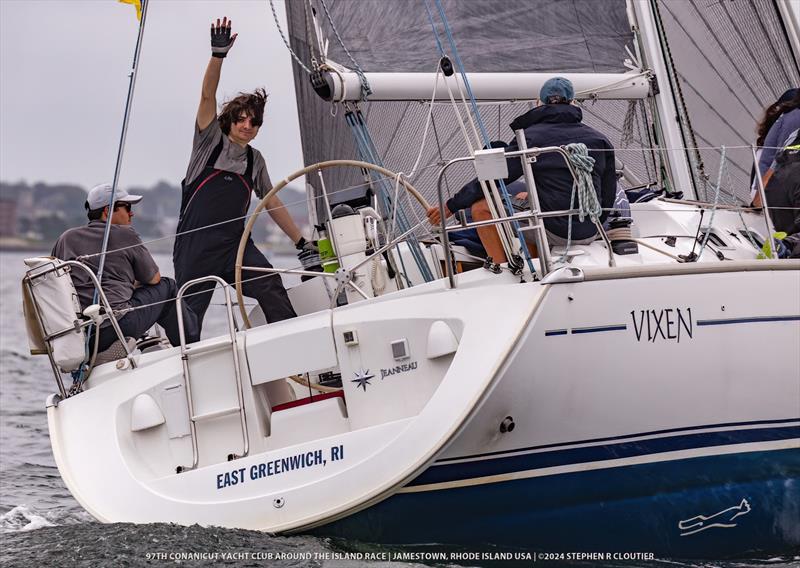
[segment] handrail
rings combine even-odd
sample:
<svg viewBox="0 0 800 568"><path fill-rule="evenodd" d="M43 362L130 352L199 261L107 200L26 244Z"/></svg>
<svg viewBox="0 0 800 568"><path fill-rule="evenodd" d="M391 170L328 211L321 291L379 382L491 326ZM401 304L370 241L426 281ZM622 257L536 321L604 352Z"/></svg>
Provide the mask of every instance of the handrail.
<svg viewBox="0 0 800 568"><path fill-rule="evenodd" d="M535 221L548 216L560 216L566 214L572 214L572 209L561 212L543 212L533 209L537 206L538 198L530 194L536 191L535 182L532 188L529 184L529 178L533 182L532 171L529 177L525 169L531 167L526 158L534 157L546 153L558 153L562 155L573 178L577 180L577 175L565 149L560 146L551 146L538 148L524 148L516 151L504 152L505 158L520 157L523 162L523 171L529 196L529 204L531 208L531 218ZM448 228L445 213L445 205L442 184L444 174L449 167L455 164L468 161L474 161L474 156L467 156L450 160L440 169L436 182L440 216L440 231L442 235L444 249L446 270L450 288L456 288L454 275L455 271L452 261L451 247L448 234L451 230L458 230L473 224L467 224L454 228ZM542 276L546 275L550 266L549 251L549 245L546 234L542 227L535 227L537 231L537 249ZM595 225L608 250L609 267L615 266L610 240L600 222L595 220ZM488 225L520 219L520 217L512 216L493 220ZM522 144L524 147L524 136Z"/></svg>
<svg viewBox="0 0 800 568"><path fill-rule="evenodd" d="M191 381L188 361L191 350L186 344L182 307L183 296L186 290L202 282L213 281L222 286L225 294L231 349L233 360L242 435L243 450L241 455L230 454L235 458L244 457L249 454L249 438L244 407L243 388L241 379L236 330L233 318L233 308L226 282L218 276L207 276L188 281L179 289L175 299L182 365L186 389L186 395L190 416L190 429L191 433L193 458L191 467L178 466L177 473L190 469L195 469L199 462L199 456L196 426L196 418L191 391ZM214 293L212 288L208 293Z"/></svg>

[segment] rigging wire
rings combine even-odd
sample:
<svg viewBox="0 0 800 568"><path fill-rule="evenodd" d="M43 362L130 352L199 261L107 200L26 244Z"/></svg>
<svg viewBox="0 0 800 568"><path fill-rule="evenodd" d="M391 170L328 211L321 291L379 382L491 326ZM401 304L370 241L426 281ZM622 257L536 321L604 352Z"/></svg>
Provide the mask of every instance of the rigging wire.
<svg viewBox="0 0 800 568"><path fill-rule="evenodd" d="M320 51L318 59L315 49L315 42L310 39L317 36L312 32L311 23L309 17L309 8L311 9L313 15L313 8L310 4L311 0L303 1L303 8L304 22L306 30L306 37L309 47L311 66L314 71L318 70L320 66L319 62L320 58L324 62L324 57L321 51ZM287 15L287 21L288 19L288 13Z"/></svg>
<svg viewBox="0 0 800 568"><path fill-rule="evenodd" d="M484 125L462 61L458 52L441 0L434 0L442 22L445 33L453 53L454 58L465 87L469 95L474 116L481 133L485 146L490 148L490 140ZM520 244L520 251L523 257L527 262L531 274L535 273L533 263L528 251L519 223L514 220L511 224ZM500 195L508 212L513 212L513 208L510 196L504 181L499 179ZM512 258L509 258L508 263L514 262Z"/></svg>
<svg viewBox="0 0 800 568"><path fill-rule="evenodd" d="M129 84L114 173L108 205L107 217L103 235L100 257L96 274L98 282L102 284L102 280L111 228L111 218L114 207L116 190L118 186L128 127L136 81L138 73L138 64L142 46L149 0L141 0L141 16L129 79ZM87 368L83 363L78 371L73 372L73 388L79 389L86 377ZM85 346L85 351L88 356L90 340L94 323L87 327ZM99 293L95 289L93 297L93 303L97 303ZM99 336L99 328L95 335Z"/></svg>
<svg viewBox="0 0 800 568"><path fill-rule="evenodd" d="M354 67L354 71L358 75L361 85L361 100L366 100L369 95L373 93L367 79L363 71L350 52L344 43L336 27L326 4L325 0L319 0L320 4L321 4L332 29L337 40Z"/></svg>
<svg viewBox="0 0 800 568"><path fill-rule="evenodd" d="M666 62L669 70L668 77L673 88L673 92L678 95L678 103L676 109L683 138L685 143L687 134L693 145L697 146L694 129L691 124L686 103L675 63L672 54L663 19L660 12L659 2L653 2L654 17L659 38L663 51L666 56ZM700 177L707 199L707 183L708 179L702 157L699 152L695 152L693 157L691 152L687 154L691 167L691 172L694 183L698 183L696 176Z"/></svg>
<svg viewBox="0 0 800 568"><path fill-rule="evenodd" d="M354 111L348 111L345 116L351 128L357 144L357 148L363 160L383 167L383 163L369 133L364 117L358 107ZM410 251L419 270L426 282L433 281L433 276L422 252L417 238L412 233L407 240ZM385 181L379 184L381 190L377 192L383 208L384 214L388 216L394 206L389 197L390 187ZM408 221L402 208L397 213L398 225L401 231L406 232L410 227ZM370 179L374 179L373 172L369 172ZM401 264L404 264L402 255L400 255Z"/></svg>
<svg viewBox="0 0 800 568"><path fill-rule="evenodd" d="M704 235L699 252L695 260L700 258L702 255L710 237L712 230L714 217L717 209L724 171L727 162L726 157L726 149L724 145L722 148L722 159L718 174L714 195L714 200L713 205L708 223L708 227Z"/></svg>
<svg viewBox="0 0 800 568"><path fill-rule="evenodd" d="M290 45L281 27L274 4L274 0L269 0L269 2L275 23L281 37L292 57L308 75L312 74L312 70L303 63Z"/></svg>

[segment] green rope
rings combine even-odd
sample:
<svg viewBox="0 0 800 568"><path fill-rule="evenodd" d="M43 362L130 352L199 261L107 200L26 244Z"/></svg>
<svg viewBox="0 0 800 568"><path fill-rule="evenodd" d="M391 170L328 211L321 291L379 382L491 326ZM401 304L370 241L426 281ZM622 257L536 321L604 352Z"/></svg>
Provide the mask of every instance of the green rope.
<svg viewBox="0 0 800 568"><path fill-rule="evenodd" d="M602 209L592 179L592 173L595 162L594 158L589 155L586 145L582 143L572 143L564 147L568 155L569 161L575 172L575 176L570 201L570 209L575 208L575 199L577 195L578 220L582 222L588 216L594 223L598 224ZM564 253L557 262L565 261L571 244L572 226L572 214L569 215L567 242Z"/></svg>
<svg viewBox="0 0 800 568"><path fill-rule="evenodd" d="M577 190L579 211L578 215L579 221L583 222L587 214L594 223L598 221L602 211L592 179L592 172L594 167L595 159L589 155L586 145L581 143L568 144L565 148L576 171L577 176L573 185L573 193Z"/></svg>

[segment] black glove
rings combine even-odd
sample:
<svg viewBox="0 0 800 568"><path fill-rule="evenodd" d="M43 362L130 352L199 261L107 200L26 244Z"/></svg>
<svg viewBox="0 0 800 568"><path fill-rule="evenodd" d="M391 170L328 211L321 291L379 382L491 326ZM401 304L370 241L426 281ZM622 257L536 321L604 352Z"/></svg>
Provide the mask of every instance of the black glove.
<svg viewBox="0 0 800 568"><path fill-rule="evenodd" d="M777 258L782 259L789 258L792 251L784 240L775 238L774 241L775 251Z"/></svg>
<svg viewBox="0 0 800 568"><path fill-rule="evenodd" d="M215 26L212 22L211 30L211 48L213 57L224 58L232 46L237 35L231 36L231 22L224 18L221 25L218 20Z"/></svg>
<svg viewBox="0 0 800 568"><path fill-rule="evenodd" d="M321 271L321 264L318 245L316 241L308 241L302 236L299 241L295 245L296 249L299 251L297 256L305 270Z"/></svg>

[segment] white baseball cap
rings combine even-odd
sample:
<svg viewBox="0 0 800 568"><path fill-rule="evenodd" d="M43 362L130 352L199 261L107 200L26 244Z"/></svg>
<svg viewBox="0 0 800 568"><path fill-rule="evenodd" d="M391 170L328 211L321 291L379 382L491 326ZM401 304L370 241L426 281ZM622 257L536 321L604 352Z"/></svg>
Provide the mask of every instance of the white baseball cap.
<svg viewBox="0 0 800 568"><path fill-rule="evenodd" d="M105 183L94 186L89 192L86 200L90 210L100 209L109 205L112 191L112 184ZM125 202L134 204L139 202L144 196L129 194L124 188L117 188L114 194L114 202Z"/></svg>

